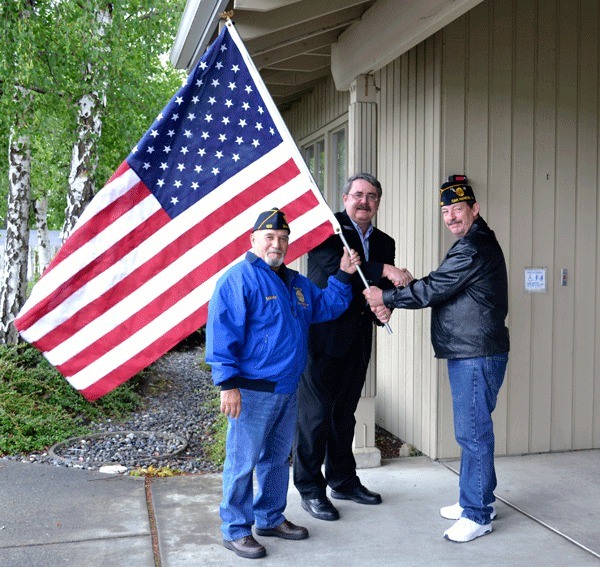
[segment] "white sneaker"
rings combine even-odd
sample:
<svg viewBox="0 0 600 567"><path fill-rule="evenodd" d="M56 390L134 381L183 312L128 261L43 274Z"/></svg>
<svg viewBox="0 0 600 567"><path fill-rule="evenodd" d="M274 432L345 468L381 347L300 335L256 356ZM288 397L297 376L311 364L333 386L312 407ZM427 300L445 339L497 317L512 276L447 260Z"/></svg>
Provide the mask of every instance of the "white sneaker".
<svg viewBox="0 0 600 567"><path fill-rule="evenodd" d="M453 505L440 508L440 515L447 519L453 520L457 520L461 518L463 509L458 502ZM492 510L490 515L490 519L493 520L496 518L497 514L494 504L491 504Z"/></svg>
<svg viewBox="0 0 600 567"><path fill-rule="evenodd" d="M461 517L453 526L444 532L444 538L452 541L461 543L470 541L476 538L492 532L492 525L491 524L482 525L478 524L467 518Z"/></svg>

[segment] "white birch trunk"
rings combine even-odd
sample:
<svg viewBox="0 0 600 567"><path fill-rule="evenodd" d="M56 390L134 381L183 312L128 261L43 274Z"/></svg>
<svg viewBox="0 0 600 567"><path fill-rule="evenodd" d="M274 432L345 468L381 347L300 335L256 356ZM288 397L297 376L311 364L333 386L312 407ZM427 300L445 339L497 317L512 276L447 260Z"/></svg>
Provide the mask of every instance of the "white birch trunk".
<svg viewBox="0 0 600 567"><path fill-rule="evenodd" d="M95 189L95 175L98 163L98 145L101 135L103 113L106 106L106 92L107 86L105 68L97 68L89 63L86 67L85 82L90 85L101 86L80 97L78 102L77 139L72 150L71 166L68 180L67 203L65 211L65 219L61 233L61 237L63 241L70 235L83 211L94 195ZM112 24L112 17L110 9L100 11L97 17L98 26L96 42L101 46L106 27Z"/></svg>
<svg viewBox="0 0 600 567"><path fill-rule="evenodd" d="M52 256L47 220L47 214L48 206L46 196L42 196L35 201L35 212L38 241L38 266L37 275L41 276L49 264Z"/></svg>
<svg viewBox="0 0 600 567"><path fill-rule="evenodd" d="M3 267L1 278L0 299L1 320L0 325L0 344L16 344L18 340L18 333L14 325L14 321L26 298L29 238L30 181L31 161L30 142L28 136L20 136L11 130L9 141L9 190L8 199L6 245L4 250Z"/></svg>

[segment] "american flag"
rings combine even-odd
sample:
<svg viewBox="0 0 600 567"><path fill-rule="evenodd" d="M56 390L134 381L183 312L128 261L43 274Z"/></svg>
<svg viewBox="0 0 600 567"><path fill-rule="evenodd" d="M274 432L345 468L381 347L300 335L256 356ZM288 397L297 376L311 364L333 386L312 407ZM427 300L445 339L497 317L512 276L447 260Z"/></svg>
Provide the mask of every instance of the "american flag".
<svg viewBox="0 0 600 567"><path fill-rule="evenodd" d="M337 221L323 199L232 23L228 21L196 68L101 191L93 199L14 321L23 338L37 347L82 395L90 401L101 397L143 369L206 322L207 306L218 277L249 250L249 232L260 212L276 207L284 210L291 228L290 243L286 260L288 264L340 229Z"/></svg>

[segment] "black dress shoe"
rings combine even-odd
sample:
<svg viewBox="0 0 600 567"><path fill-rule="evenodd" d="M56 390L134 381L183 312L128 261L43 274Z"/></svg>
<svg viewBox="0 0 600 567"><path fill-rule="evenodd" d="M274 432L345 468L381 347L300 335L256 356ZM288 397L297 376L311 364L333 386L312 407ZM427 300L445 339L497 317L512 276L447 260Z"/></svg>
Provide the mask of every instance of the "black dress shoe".
<svg viewBox="0 0 600 567"><path fill-rule="evenodd" d="M284 520L282 523L275 527L271 528L256 528L256 534L260 536L271 536L291 540L300 540L308 538L309 534L307 528L295 525L287 520Z"/></svg>
<svg viewBox="0 0 600 567"><path fill-rule="evenodd" d="M331 490L331 496L336 499L351 500L360 504L374 505L382 503L381 495L371 491L362 485L360 485L352 490L344 492L340 492L335 490Z"/></svg>
<svg viewBox="0 0 600 567"><path fill-rule="evenodd" d="M255 540L251 534L238 539L229 541L224 539L223 542L224 547L235 552L239 556L245 558L254 559L261 558L266 556L266 551L265 547Z"/></svg>
<svg viewBox="0 0 600 567"><path fill-rule="evenodd" d="M301 506L315 518L328 521L339 520L339 513L338 511L327 497L320 497L322 498L308 499L301 499Z"/></svg>

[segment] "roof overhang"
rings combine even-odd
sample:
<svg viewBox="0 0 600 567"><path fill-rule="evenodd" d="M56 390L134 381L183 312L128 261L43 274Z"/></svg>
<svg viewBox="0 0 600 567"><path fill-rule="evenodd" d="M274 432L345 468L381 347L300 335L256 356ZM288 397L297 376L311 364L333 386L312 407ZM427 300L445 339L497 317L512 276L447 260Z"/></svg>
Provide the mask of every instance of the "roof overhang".
<svg viewBox="0 0 600 567"><path fill-rule="evenodd" d="M216 35L221 15L226 10L234 10L233 18L238 32L276 103L281 106L298 97L331 74L338 90L347 90L354 79L359 75L375 71L390 62L478 4L483 0L187 0L183 15L171 53L171 61L175 67L191 71Z"/></svg>

